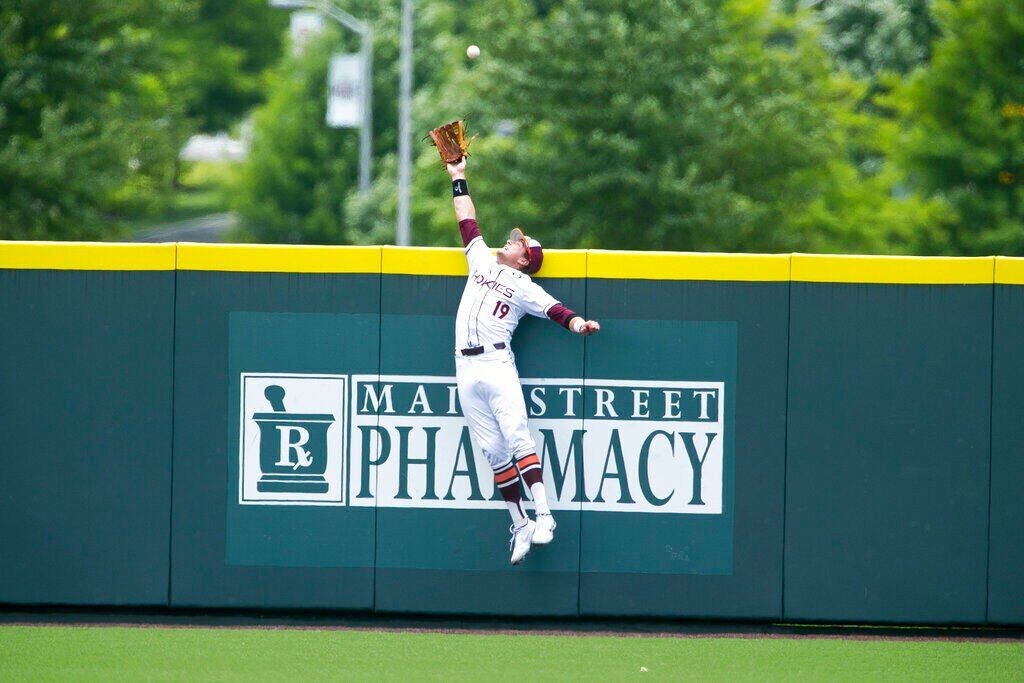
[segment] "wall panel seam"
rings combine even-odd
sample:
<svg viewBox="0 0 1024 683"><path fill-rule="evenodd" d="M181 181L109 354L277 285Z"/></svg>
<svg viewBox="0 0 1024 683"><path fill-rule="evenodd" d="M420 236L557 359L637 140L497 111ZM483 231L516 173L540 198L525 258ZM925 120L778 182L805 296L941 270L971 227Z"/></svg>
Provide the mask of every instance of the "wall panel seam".
<svg viewBox="0 0 1024 683"><path fill-rule="evenodd" d="M792 326L792 290L793 286L792 277L792 256L790 262L790 279L787 285L786 357L785 379L783 450L782 515L782 542L780 552L781 557L780 572L780 597L779 614L780 618L786 618L785 596L786 562L787 495L789 443L788 442L790 422L789 409L789 394L790 382Z"/></svg>
<svg viewBox="0 0 1024 683"><path fill-rule="evenodd" d="M579 536L577 546L577 605L576 616L580 617L582 613L582 563L583 529L584 519L582 502L581 501L579 519ZM584 280L583 315L585 319L590 320L589 299L589 260L590 250L586 250L584 260ZM583 337L583 356L581 366L581 386L586 386L587 367L586 363L588 343L588 337ZM580 424L585 426L585 418ZM585 482L580 482L578 486L583 486Z"/></svg>
<svg viewBox="0 0 1024 683"><path fill-rule="evenodd" d="M993 259L993 282L991 291L990 364L989 421L988 474L988 483L987 494L988 498L986 528L985 586L984 601L984 622L989 623L990 599L990 569L992 549L991 544L992 498L992 475L994 452L994 438L993 434L994 422L994 385L995 379L994 364L996 325L995 296L996 290L995 277L996 259Z"/></svg>
<svg viewBox="0 0 1024 683"><path fill-rule="evenodd" d="M373 517L374 531L373 559L371 565L371 601L370 608L371 612L378 612L376 580L379 544L379 508L380 492L377 481L378 473L374 471L374 513ZM382 373L383 359L383 288L384 252L381 248L380 259L380 264L378 276L378 304L377 308L378 322L377 384L376 391L380 391L380 378ZM358 394L353 390L353 400L358 406ZM380 422L380 406L378 406L377 421L378 427ZM353 456L350 451L349 456L350 464Z"/></svg>
<svg viewBox="0 0 1024 683"><path fill-rule="evenodd" d="M178 243L174 244L175 269L172 278L171 340L170 398L171 402L170 429L170 457L169 488L167 570L167 589L166 606L171 606L173 573L173 546L174 524L173 512L174 504L174 470L175 448L176 404L175 388L177 327L177 314L178 272L177 265Z"/></svg>

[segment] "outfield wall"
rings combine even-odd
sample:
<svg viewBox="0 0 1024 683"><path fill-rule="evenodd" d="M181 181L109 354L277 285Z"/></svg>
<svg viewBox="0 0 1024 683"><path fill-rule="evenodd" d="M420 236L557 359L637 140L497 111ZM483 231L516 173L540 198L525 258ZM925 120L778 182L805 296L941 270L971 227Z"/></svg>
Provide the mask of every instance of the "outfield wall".
<svg viewBox="0 0 1024 683"><path fill-rule="evenodd" d="M507 565L507 512L467 431L455 394L451 328L468 271L460 249L206 245L118 245L0 242L0 416L7 476L0 478L0 603L340 609L508 615L600 615L907 623L1024 623L1024 511L1018 491L1024 483L1024 259L685 254L550 250L541 282L557 299L603 324L601 334L584 340L544 320L524 319L513 346L558 525L557 540L516 569Z"/></svg>

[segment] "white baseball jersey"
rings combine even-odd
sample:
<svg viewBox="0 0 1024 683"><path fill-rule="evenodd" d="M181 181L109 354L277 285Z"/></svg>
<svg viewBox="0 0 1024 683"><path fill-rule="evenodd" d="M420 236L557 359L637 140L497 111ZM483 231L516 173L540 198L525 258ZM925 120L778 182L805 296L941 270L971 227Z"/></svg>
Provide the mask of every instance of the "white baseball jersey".
<svg viewBox="0 0 1024 683"><path fill-rule="evenodd" d="M498 263L493 252L486 245L482 237L478 235L465 247L470 272L457 313L455 336L455 351L484 345L489 352L495 343L504 343L509 349L512 336L520 320L527 314L545 318L549 310L559 302L550 295L527 274Z"/></svg>

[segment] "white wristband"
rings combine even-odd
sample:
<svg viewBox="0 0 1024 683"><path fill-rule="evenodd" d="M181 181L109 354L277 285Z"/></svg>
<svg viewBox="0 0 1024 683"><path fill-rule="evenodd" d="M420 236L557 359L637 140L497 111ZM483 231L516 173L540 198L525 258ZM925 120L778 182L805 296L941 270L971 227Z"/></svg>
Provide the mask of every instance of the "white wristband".
<svg viewBox="0 0 1024 683"><path fill-rule="evenodd" d="M585 322L582 318L575 318L571 324L573 332L579 334Z"/></svg>

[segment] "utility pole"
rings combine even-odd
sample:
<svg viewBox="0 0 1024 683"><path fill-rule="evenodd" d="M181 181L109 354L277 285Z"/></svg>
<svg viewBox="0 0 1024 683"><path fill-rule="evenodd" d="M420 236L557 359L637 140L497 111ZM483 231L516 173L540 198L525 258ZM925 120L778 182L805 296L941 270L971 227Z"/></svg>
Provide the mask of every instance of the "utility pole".
<svg viewBox="0 0 1024 683"><path fill-rule="evenodd" d="M411 178L411 122L413 63L413 0L402 0L400 64L400 87L398 141L398 178L397 182L398 202L396 233L396 244L402 246L411 245L410 208Z"/></svg>

